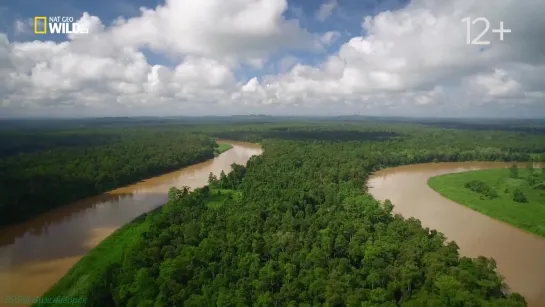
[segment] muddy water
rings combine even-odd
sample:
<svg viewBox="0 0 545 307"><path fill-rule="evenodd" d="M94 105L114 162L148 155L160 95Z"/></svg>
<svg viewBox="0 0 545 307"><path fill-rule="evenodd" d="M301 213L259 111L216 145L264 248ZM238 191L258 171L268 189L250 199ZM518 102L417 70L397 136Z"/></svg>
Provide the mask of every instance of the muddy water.
<svg viewBox="0 0 545 307"><path fill-rule="evenodd" d="M222 141L234 145L232 149L211 160L185 168L181 170L149 179L133 185L117 189L99 196L83 200L48 213L22 224L0 230L0 306L3 305L6 296L40 296L65 274L80 258L115 230L138 216L166 202L168 189L173 186L189 186L193 188L206 185L210 171L217 175L223 170L228 173L232 163L245 164L251 156L261 154L261 147L256 144L228 141Z"/></svg>
<svg viewBox="0 0 545 307"><path fill-rule="evenodd" d="M368 181L369 190L374 197L379 200L390 199L394 205L394 211L406 217L414 217L420 219L424 227L435 229L445 234L448 240L456 241L460 248L460 253L465 256L476 257L481 255L494 258L497 262L497 269L506 279L507 283L511 289L524 295L530 307L545 307L545 239L529 233L484 215L444 198L427 185L427 180L431 177L443 174L490 168L507 167L511 164L480 162L464 162L462 163L442 163L410 165L387 169L375 173Z"/></svg>

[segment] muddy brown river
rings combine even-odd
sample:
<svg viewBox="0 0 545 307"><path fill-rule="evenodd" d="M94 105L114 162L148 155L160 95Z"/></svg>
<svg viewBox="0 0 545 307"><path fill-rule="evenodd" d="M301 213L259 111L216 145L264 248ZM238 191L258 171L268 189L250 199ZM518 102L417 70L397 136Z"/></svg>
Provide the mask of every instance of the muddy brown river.
<svg viewBox="0 0 545 307"><path fill-rule="evenodd" d="M437 175L481 169L507 167L512 164L489 162L463 162L461 163L440 163L420 164L397 167L383 170L376 173L368 180L369 191L378 200L390 199L394 206L394 212L399 213L407 218L414 217L421 220L424 227L435 229L445 234L448 240L454 241L459 245L461 254L465 256L476 257L481 255L494 258L497 263L497 271L506 278L506 282L512 290L524 295L530 307L545 307L545 239L479 213L445 198L430 188L426 183L429 178Z"/></svg>
<svg viewBox="0 0 545 307"><path fill-rule="evenodd" d="M173 186L179 187L184 185L194 188L206 185L210 171L217 175L223 170L228 173L232 163L245 164L251 156L261 154L262 150L258 144L229 141L219 141L233 145L232 149L211 160L160 176L148 179L133 185L125 187L63 207L40 216L27 222L0 230L0 306L4 304L5 296L26 296L33 297L40 296L62 277L79 259L115 230L140 215L167 202L168 189Z"/></svg>

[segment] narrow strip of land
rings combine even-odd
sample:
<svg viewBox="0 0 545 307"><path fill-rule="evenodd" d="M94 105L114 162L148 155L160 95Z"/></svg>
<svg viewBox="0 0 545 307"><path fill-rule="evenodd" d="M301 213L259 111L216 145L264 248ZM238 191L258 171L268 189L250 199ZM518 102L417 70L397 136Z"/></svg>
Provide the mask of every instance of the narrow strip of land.
<svg viewBox="0 0 545 307"><path fill-rule="evenodd" d="M217 156L224 152L233 148L234 147L230 144L226 143L222 143L218 142L218 147L215 148L215 156Z"/></svg>

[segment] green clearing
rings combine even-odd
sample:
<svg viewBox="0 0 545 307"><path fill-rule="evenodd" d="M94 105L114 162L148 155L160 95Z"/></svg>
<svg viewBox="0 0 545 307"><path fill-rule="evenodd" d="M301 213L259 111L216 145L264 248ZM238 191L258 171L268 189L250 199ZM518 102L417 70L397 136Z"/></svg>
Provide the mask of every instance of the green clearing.
<svg viewBox="0 0 545 307"><path fill-rule="evenodd" d="M215 209L219 208L224 204L226 200L231 199L239 200L242 198L242 194L240 191L236 191L227 189L211 189L210 195L207 197L206 202L207 207Z"/></svg>
<svg viewBox="0 0 545 307"><path fill-rule="evenodd" d="M108 266L121 263L123 258L123 253L126 248L135 244L148 229L153 222L154 216L160 215L163 207L160 207L142 215L114 232L93 249L73 266L60 281L59 281L43 296L50 297L89 297L93 295L92 290L98 283L103 282ZM215 209L219 208L229 199L239 200L243 197L241 192L228 189L210 189L210 194L205 200L206 206ZM57 304L51 304L51 306L57 306Z"/></svg>
<svg viewBox="0 0 545 307"><path fill-rule="evenodd" d="M215 150L215 155L217 156L224 152L233 148L234 147L230 144L224 143L218 143L218 147Z"/></svg>
<svg viewBox="0 0 545 307"><path fill-rule="evenodd" d="M545 191L537 188L537 184L530 184L529 180L530 170L523 168L518 168L518 178L512 178L510 169L500 169L481 170L450 174L433 177L428 180L428 185L443 196L472 209L530 232L545 237ZM465 187L465 183L476 181L485 182L491 189L497 193L497 197L489 198L482 195ZM513 193L518 188L528 201L524 203L520 203L513 200ZM544 173L543 169L534 169L535 177L543 178Z"/></svg>

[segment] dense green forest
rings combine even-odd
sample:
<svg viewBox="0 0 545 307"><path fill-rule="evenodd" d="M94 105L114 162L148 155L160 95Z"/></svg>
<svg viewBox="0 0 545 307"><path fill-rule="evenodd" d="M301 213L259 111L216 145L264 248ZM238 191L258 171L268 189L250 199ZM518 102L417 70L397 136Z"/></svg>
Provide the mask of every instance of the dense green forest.
<svg viewBox="0 0 545 307"><path fill-rule="evenodd" d="M210 185L191 193L184 188L171 190L169 203L123 228L103 243L117 248L118 253L104 253L109 249L101 245L78 263L47 295L88 296L90 306L440 306L526 306L524 298L507 292L502 279L495 271L495 261L484 258L472 259L459 256L457 243L445 241L443 234L422 227L419 221L392 214L393 204L376 202L366 191L365 181L372 172L383 167L422 162L482 160L515 161L542 161L545 157L545 139L541 134L507 131L464 131L405 124L327 123L293 123L254 124L194 127L196 131L223 138L258 141L264 146L264 154L251 158L247 166L236 166L230 174L210 175ZM111 242L126 242L115 245Z"/></svg>
<svg viewBox="0 0 545 307"><path fill-rule="evenodd" d="M0 226L19 222L59 206L172 170L209 159L214 157L218 145L210 137L200 134L190 134L182 130L154 129L141 129L135 127L128 129L94 130L90 129L79 131L66 130L45 132L17 132L7 131L0 133Z"/></svg>
<svg viewBox="0 0 545 307"><path fill-rule="evenodd" d="M545 171L530 164L524 168L514 165L508 169L499 169L481 170L450 174L433 177L428 180L428 185L445 197L492 217L503 221L541 236L545 237Z"/></svg>

